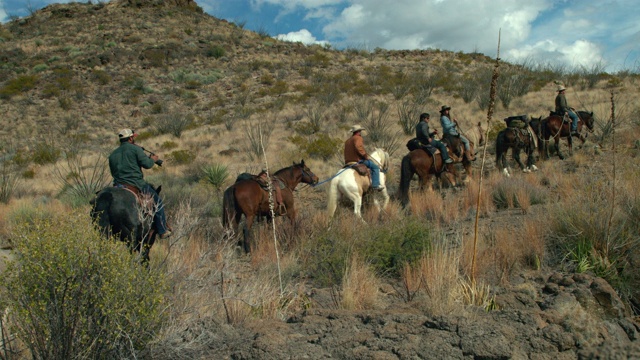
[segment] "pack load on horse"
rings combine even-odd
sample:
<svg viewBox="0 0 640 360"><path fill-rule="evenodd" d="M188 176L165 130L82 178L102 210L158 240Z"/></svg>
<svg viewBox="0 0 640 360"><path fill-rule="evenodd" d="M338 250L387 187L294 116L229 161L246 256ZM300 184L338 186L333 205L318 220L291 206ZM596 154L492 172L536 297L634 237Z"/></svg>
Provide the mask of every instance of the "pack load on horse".
<svg viewBox="0 0 640 360"><path fill-rule="evenodd" d="M509 116L503 120L508 127L499 132L496 138L496 166L502 171L505 176L510 176L506 161L506 154L508 149L512 149L512 154L514 159L518 164L524 173L538 170L535 164L535 158L534 151L538 146L537 136L535 131L532 126L539 127L540 118L530 120L528 115ZM520 158L520 151L524 149L527 154L527 164L525 167Z"/></svg>
<svg viewBox="0 0 640 360"><path fill-rule="evenodd" d="M382 149L376 148L368 157L379 165L381 172L379 175L379 182L384 188L380 191L373 190L371 177L371 173L368 167L362 163L348 164L336 173L331 180L328 190L328 198L327 213L329 218L332 218L336 210L340 196L348 198L353 204L354 214L361 218L361 210L364 196L370 195L373 199L373 203L379 211L387 206L390 198L387 191L385 182L386 178L385 174L389 166L389 155ZM380 196L382 201L378 201Z"/></svg>
<svg viewBox="0 0 640 360"><path fill-rule="evenodd" d="M567 113L558 113L554 111L550 111L549 116L541 121L542 137L544 141L542 148L545 158L549 158L548 142L550 138L554 138L554 147L560 159L565 159L564 155L560 152L559 142L561 138L566 138L568 143L569 153L572 154L573 136L579 137L583 145L586 141L586 134L584 137L582 134L583 125L586 125L589 132L593 132L594 128L595 120L593 112L581 111L574 111L578 117L577 128L576 132L572 137L571 132L571 120Z"/></svg>
<svg viewBox="0 0 640 360"><path fill-rule="evenodd" d="M106 236L118 235L121 240L128 243L130 250L140 252L143 263L148 262L150 249L158 234L162 239L171 235L171 230L167 223L163 203L159 196L160 187L154 188L144 180L142 168L149 169L156 165L161 166L162 162L156 154L146 150L135 143L136 133L131 129L124 129L119 132L120 146L109 155L109 166L113 181L113 186L100 191L92 202L91 216ZM148 157L145 152L149 153Z"/></svg>
<svg viewBox="0 0 640 360"><path fill-rule="evenodd" d="M249 253L251 249L250 244L250 231L255 218L259 216L271 217L270 196L273 200L268 187L264 186L264 176L242 174L237 178L235 183L226 189L223 196L222 213L223 226L235 233L243 215L245 216L245 225L243 229L243 237L242 246L245 252ZM299 183L316 184L320 179L310 170L303 161L281 169L275 172L272 177L272 188L274 183L281 184L282 210L274 209L275 216L286 215L293 225L295 221L296 213L293 193Z"/></svg>

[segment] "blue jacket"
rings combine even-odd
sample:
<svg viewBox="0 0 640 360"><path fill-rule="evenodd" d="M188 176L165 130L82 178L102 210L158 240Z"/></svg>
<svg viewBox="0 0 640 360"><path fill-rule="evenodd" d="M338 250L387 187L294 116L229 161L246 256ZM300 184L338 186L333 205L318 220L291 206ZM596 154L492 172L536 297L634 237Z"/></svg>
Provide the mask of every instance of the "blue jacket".
<svg viewBox="0 0 640 360"><path fill-rule="evenodd" d="M455 123L446 116L442 115L440 119L441 125L443 129L443 134L453 135L454 136L458 136L459 134L456 129L456 127Z"/></svg>

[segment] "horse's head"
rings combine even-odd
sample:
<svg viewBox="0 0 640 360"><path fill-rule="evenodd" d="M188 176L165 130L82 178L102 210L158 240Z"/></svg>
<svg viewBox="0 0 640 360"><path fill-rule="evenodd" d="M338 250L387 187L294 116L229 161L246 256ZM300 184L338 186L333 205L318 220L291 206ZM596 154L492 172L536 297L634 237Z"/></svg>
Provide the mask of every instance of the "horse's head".
<svg viewBox="0 0 640 360"><path fill-rule="evenodd" d="M302 174L302 182L309 184L316 184L319 182L319 178L314 174L304 162L304 160L300 160L302 161L298 164L293 164L301 170Z"/></svg>
<svg viewBox="0 0 640 360"><path fill-rule="evenodd" d="M382 171L385 172L388 170L389 164L389 156L387 152L380 148L376 148L370 155L370 157L376 161Z"/></svg>
<svg viewBox="0 0 640 360"><path fill-rule="evenodd" d="M593 112L579 111L578 110L578 114L589 130L591 132L595 131L594 130L594 124L595 120Z"/></svg>

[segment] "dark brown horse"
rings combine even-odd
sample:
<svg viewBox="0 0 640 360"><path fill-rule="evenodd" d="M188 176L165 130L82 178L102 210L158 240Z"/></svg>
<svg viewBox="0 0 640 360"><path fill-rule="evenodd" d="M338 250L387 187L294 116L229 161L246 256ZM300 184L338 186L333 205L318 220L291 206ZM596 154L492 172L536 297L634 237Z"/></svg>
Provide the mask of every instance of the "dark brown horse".
<svg viewBox="0 0 640 360"><path fill-rule="evenodd" d="M550 138L553 138L556 151L560 159L565 159L564 155L560 151L559 144L560 138L567 138L569 151L570 156L572 153L572 136L570 136L571 119L560 115L552 114L542 121L542 128L544 140L544 155L547 160L549 158L548 149L548 143ZM579 118L577 132L578 130L578 138L582 141L583 145L587 137L581 134L583 125L587 126L589 132L593 132L595 119L594 120L593 112L579 111L575 111Z"/></svg>
<svg viewBox="0 0 640 360"><path fill-rule="evenodd" d="M450 156L454 161L454 163L461 163L467 176L463 182L470 182L472 173L471 171L472 161L465 156L464 145L458 136L444 135L442 141L446 146ZM484 145L484 128L483 130L479 121L476 127L474 126L461 134L470 141L470 151L475 154L477 153L476 146L479 147Z"/></svg>
<svg viewBox="0 0 640 360"><path fill-rule="evenodd" d="M496 138L496 142L495 146L496 152L496 166L502 171L505 176L509 177L510 175L506 162L506 155L508 150L511 149L513 158L518 164L523 172L529 172L539 170L535 165L535 157L534 152L536 145L536 135L527 128L521 129L522 128L507 127L499 132ZM527 154L527 164L525 167L520 158L520 151L524 149Z"/></svg>
<svg viewBox="0 0 640 360"><path fill-rule="evenodd" d="M427 185L431 186L430 181L433 174L439 178L443 173L452 186L456 185L457 174L453 164L443 164L442 157L439 152L433 155L422 149L415 149L403 157L401 164L401 168L400 185L399 190L401 203L404 209L409 203L409 193L410 183L414 174L418 175L421 190Z"/></svg>
<svg viewBox="0 0 640 360"><path fill-rule="evenodd" d="M235 234L243 214L245 217L245 225L243 229L243 248L247 253L250 252L250 238L249 233L256 216L262 216L271 217L269 202L269 193L256 180L250 179L241 179L224 191L222 215L224 228L233 230ZM305 164L303 159L300 163L278 170L272 177L276 179L284 185L284 187L281 192L284 205L286 209L286 215L293 224L296 216L293 192L298 184L302 182L309 184L315 184L319 181L317 177Z"/></svg>

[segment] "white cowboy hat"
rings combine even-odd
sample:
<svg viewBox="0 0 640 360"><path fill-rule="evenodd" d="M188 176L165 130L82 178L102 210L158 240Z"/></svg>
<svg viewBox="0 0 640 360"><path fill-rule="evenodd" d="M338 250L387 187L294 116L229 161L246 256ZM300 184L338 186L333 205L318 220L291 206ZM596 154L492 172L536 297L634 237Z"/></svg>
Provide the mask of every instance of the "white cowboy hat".
<svg viewBox="0 0 640 360"><path fill-rule="evenodd" d="M139 134L135 133L132 129L122 129L118 134L119 138L122 139L123 139L138 135Z"/></svg>
<svg viewBox="0 0 640 360"><path fill-rule="evenodd" d="M366 130L365 129L365 128L358 124L355 125L354 124L350 130L350 131L352 134L358 131Z"/></svg>
<svg viewBox="0 0 640 360"><path fill-rule="evenodd" d="M567 89L562 85L558 85L557 92L559 92Z"/></svg>

